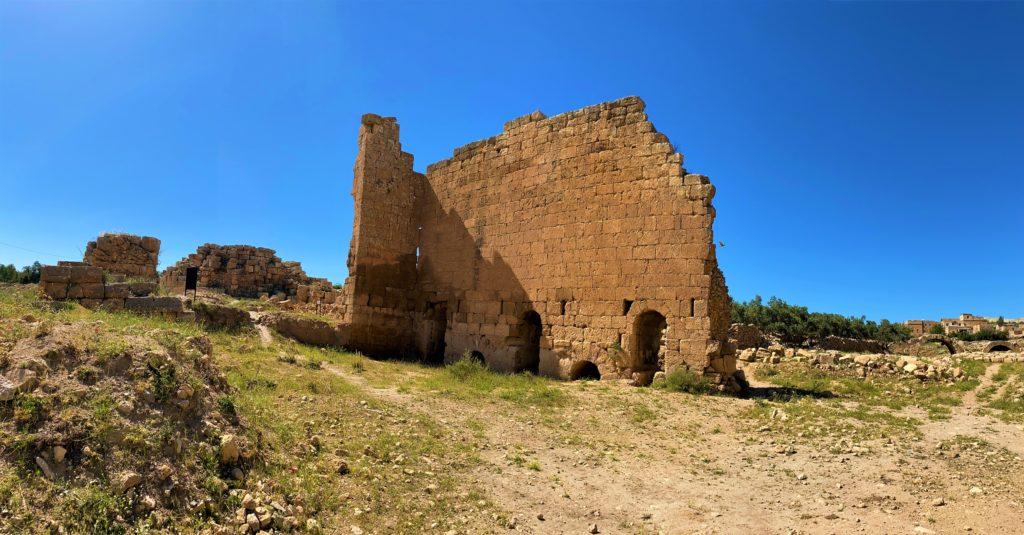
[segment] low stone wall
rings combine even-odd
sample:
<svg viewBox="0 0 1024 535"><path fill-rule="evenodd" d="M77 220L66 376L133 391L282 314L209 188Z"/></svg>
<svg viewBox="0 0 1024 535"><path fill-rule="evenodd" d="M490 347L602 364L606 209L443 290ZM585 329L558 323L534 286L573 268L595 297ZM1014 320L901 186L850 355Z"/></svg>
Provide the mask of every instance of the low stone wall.
<svg viewBox="0 0 1024 535"><path fill-rule="evenodd" d="M874 353L888 353L888 348L885 343L873 340L867 340L829 336L813 343L814 347L824 350L833 350L845 352Z"/></svg>
<svg viewBox="0 0 1024 535"><path fill-rule="evenodd" d="M729 338L730 342L734 343L737 349L746 349L751 348L764 347L768 345L768 341L761 331L756 325L750 324L745 324L735 323L730 326L729 333Z"/></svg>
<svg viewBox="0 0 1024 535"><path fill-rule="evenodd" d="M199 247L196 253L190 255L164 271L161 277L161 285L173 291L180 291L184 288L186 267L196 267L200 269L198 282L201 287L218 288L235 297L257 297L261 294L273 295L279 293L294 295L299 285L306 284L310 281L298 262L283 262L272 249L241 245L224 246L213 244L206 244Z"/></svg>
<svg viewBox="0 0 1024 535"><path fill-rule="evenodd" d="M125 308L126 300L148 296L157 289L156 282L107 282L104 272L100 267L68 263L64 265L42 267L40 275L40 289L46 297L56 300L73 300L89 308L105 308L111 310L119 310Z"/></svg>
<svg viewBox="0 0 1024 535"><path fill-rule="evenodd" d="M171 319L189 319L194 317L194 312L185 308L185 303L181 298L168 296L151 296L149 297L133 297L125 299L124 304L124 309L136 313L162 316Z"/></svg>
<svg viewBox="0 0 1024 535"><path fill-rule="evenodd" d="M338 325L312 318L277 313L275 314L268 314L260 318L260 323L268 326L283 336L293 339L306 344L325 347L342 347L348 344L349 338L348 325Z"/></svg>
<svg viewBox="0 0 1024 535"><path fill-rule="evenodd" d="M197 322L206 328L232 330L238 330L251 327L253 323L251 318L248 312L234 307L207 302L200 301L192 304L192 309L195 313Z"/></svg>
<svg viewBox="0 0 1024 535"><path fill-rule="evenodd" d="M132 277L141 277L149 279L157 279L157 266L161 241L153 237L124 234L103 234L94 241L89 242L82 261L89 265L101 268L107 272Z"/></svg>
<svg viewBox="0 0 1024 535"><path fill-rule="evenodd" d="M965 378L965 374L955 361L949 358L923 359L906 355L873 354L869 353L849 354L831 350L809 350L773 346L768 348L746 349L739 352L738 359L741 365L749 363L779 364L785 362L803 362L821 369L829 371L845 370L864 377L870 375L888 375L910 377L923 381L957 381Z"/></svg>

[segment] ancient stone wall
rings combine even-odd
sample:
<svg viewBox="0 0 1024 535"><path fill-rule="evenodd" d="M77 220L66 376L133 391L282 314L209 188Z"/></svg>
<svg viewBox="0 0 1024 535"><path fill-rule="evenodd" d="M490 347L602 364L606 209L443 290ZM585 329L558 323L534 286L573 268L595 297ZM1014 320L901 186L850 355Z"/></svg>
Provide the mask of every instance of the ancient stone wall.
<svg viewBox="0 0 1024 535"><path fill-rule="evenodd" d="M736 349L740 350L752 348L766 347L768 344L768 340L757 326L752 324L747 324L735 323L730 326L729 331L729 340L735 345Z"/></svg>
<svg viewBox="0 0 1024 535"><path fill-rule="evenodd" d="M107 279L102 268L75 262L63 262L57 266L42 266L40 274L40 288L44 296L54 300L74 300L89 308L102 308L108 310L120 310L140 305L138 299L145 298L155 291L157 286L156 282L116 282Z"/></svg>
<svg viewBox="0 0 1024 535"><path fill-rule="evenodd" d="M416 330L415 349L422 355L451 360L472 351L500 370L530 370L566 378L594 364L603 376L648 381L655 371L683 368L730 377L736 364L726 340L729 316L726 283L717 266L712 236L714 188L705 176L685 172L682 155L648 122L641 99L631 97L548 118L539 112L508 122L500 135L456 149L452 158L428 166L425 178L411 171L412 158L399 150L395 120L364 116L354 187L357 214L347 286L353 288L352 346L362 350L364 342L355 334L368 325L375 339L392 339L404 347L409 326ZM372 309L371 321L359 318L365 305Z"/></svg>
<svg viewBox="0 0 1024 535"><path fill-rule="evenodd" d="M833 350L845 352L878 353L888 353L888 346L886 343L874 340L847 338L835 336L828 336L814 342L813 346L819 349L826 350Z"/></svg>
<svg viewBox="0 0 1024 535"><path fill-rule="evenodd" d="M88 242L83 261L87 264L101 268L110 273L123 275L131 277L141 277L151 279L157 279L157 268L160 245L160 240L153 237L124 234L103 234L94 241Z"/></svg>
<svg viewBox="0 0 1024 535"><path fill-rule="evenodd" d="M186 267L200 267L198 284L202 287L222 289L226 294L238 297L256 297L263 293L268 294L283 293L293 295L299 285L308 283L309 279L298 262L283 262L272 249L241 245L224 246L213 244L203 244L197 251L165 270L161 276L161 285L173 291L180 292L184 288Z"/></svg>
<svg viewBox="0 0 1024 535"><path fill-rule="evenodd" d="M412 314L416 301L418 226L417 217L417 197L423 182L423 175L413 171L413 156L402 151L399 141L399 128L396 119L367 114L363 116L358 140L359 150L355 166L352 194L355 200L354 228L348 259L349 278L345 281L349 291L342 293L348 321L351 327L349 344L370 355L405 355L413 352L414 323Z"/></svg>

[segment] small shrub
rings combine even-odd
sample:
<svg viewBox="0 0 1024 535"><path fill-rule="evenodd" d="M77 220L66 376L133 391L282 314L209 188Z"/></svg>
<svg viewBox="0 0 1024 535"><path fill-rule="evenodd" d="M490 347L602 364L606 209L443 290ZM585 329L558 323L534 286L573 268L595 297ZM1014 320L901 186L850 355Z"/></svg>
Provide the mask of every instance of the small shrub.
<svg viewBox="0 0 1024 535"><path fill-rule="evenodd" d="M237 411L233 399L229 396L223 396L218 399L218 408L222 415L229 419L233 420L237 419Z"/></svg>
<svg viewBox="0 0 1024 535"><path fill-rule="evenodd" d="M284 363L294 365L298 361L294 355L283 354L279 354L277 358L278 361Z"/></svg>
<svg viewBox="0 0 1024 535"><path fill-rule="evenodd" d="M718 393L715 385L709 380L686 369L678 369L668 374L667 374L663 382L659 383L657 386L666 390L676 392L681 392L700 395Z"/></svg>
<svg viewBox="0 0 1024 535"><path fill-rule="evenodd" d="M447 366L447 372L457 379L464 381L472 376L483 373L488 371L485 365L474 359L465 355L463 358Z"/></svg>
<svg viewBox="0 0 1024 535"><path fill-rule="evenodd" d="M356 361L352 363L352 368L354 373L360 374L364 372L365 370L365 366L363 362L361 361Z"/></svg>
<svg viewBox="0 0 1024 535"><path fill-rule="evenodd" d="M177 369L173 363L168 363L160 364L151 362L146 364L153 385L155 398L161 402L167 402L174 393L178 387Z"/></svg>
<svg viewBox="0 0 1024 535"><path fill-rule="evenodd" d="M317 370L322 369L322 360L316 358L310 357L305 364L306 368Z"/></svg>

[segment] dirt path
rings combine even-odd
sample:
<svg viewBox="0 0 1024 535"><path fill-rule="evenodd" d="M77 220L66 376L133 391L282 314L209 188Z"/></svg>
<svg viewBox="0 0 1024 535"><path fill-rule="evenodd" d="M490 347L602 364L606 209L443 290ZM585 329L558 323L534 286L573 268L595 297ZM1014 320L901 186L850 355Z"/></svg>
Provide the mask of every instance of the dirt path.
<svg viewBox="0 0 1024 535"><path fill-rule="evenodd" d="M993 377L1000 367L997 363L988 367L979 384L975 389L965 394L961 405L952 407L950 417L945 420L929 421L920 428L925 443L933 447L941 442L959 435L980 437L993 444L1003 447L1019 456L1024 457L1024 442L1021 438L1023 429L1017 425L1009 424L981 412L982 405L977 396L979 392L993 384ZM1002 386L995 396L999 396L1009 383Z"/></svg>
<svg viewBox="0 0 1024 535"><path fill-rule="evenodd" d="M268 347L273 344L273 336L268 326L259 323L259 321L261 314L257 312L249 312L249 315L253 322L253 323L259 334L262 347Z"/></svg>
<svg viewBox="0 0 1024 535"><path fill-rule="evenodd" d="M560 384L575 402L554 412L509 410L501 403L460 403L422 391L372 387L360 376L333 365L327 369L385 401L427 415L478 445L483 464L473 472L477 484L486 489L499 506L515 515L514 529L530 533L590 533L594 527L601 533L918 533L962 531L966 525L978 533L1011 533L1021 528L1000 502L958 499L968 494L964 482L938 486L934 493L920 482L928 477L954 481L957 476L916 444L879 443L870 454L833 454L826 447L772 437L738 414L752 407L753 401L730 398L702 398L604 383L599 385ZM959 432L940 431L941 425L929 425L932 440L940 440L940 434L985 432L965 402ZM939 508L930 503L941 496L947 502ZM640 419L648 410L656 417Z"/></svg>

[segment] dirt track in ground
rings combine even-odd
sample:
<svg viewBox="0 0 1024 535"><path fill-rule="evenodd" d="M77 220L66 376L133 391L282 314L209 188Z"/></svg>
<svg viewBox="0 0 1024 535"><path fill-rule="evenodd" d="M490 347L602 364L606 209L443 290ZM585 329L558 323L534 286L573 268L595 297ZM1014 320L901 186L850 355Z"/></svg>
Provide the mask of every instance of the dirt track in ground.
<svg viewBox="0 0 1024 535"><path fill-rule="evenodd" d="M469 403L414 389L371 386L363 377L333 365L328 369L383 401L429 416L478 447L483 464L470 477L515 519L513 530L528 533L589 533L595 524L600 533L1024 533L1024 481L1020 456L1024 430L979 413L975 394L970 392L948 420L925 423L918 439L876 440L853 452L834 453L833 441L772 434L744 413L754 405L754 400L723 397L699 397L604 382L559 383L575 402L563 407L513 411L497 401ZM1010 449L1017 458L969 448L961 455L938 450L936 445L960 435L981 437ZM982 494L971 494L971 487L980 487ZM992 368L980 387L988 384Z"/></svg>

